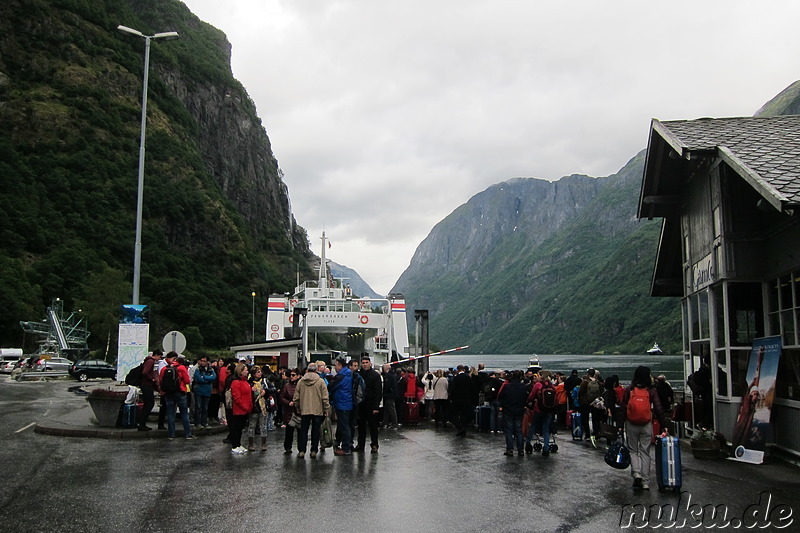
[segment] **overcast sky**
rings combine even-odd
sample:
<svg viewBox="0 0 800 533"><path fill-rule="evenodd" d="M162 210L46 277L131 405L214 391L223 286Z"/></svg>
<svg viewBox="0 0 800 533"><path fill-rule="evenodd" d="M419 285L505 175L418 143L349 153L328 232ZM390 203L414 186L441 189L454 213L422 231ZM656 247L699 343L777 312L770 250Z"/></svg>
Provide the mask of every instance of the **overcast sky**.
<svg viewBox="0 0 800 533"><path fill-rule="evenodd" d="M795 0L765 2L736 0L602 1L339 0L183 0L198 17L225 32L232 45L232 70L255 102L285 176L296 221L308 231L313 251L318 254L322 229L333 243L327 257L356 270L379 293L386 294L407 267L417 246L440 220L488 186L517 176L554 180L576 172L597 177L613 174L646 145L651 117L666 120L749 115L800 76L799 2Z"/></svg>

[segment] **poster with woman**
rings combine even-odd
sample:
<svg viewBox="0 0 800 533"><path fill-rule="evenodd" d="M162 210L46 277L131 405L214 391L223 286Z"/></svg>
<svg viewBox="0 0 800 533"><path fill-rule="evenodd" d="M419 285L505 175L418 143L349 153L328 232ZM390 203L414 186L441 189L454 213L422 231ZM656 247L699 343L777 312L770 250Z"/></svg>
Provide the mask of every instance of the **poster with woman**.
<svg viewBox="0 0 800 533"><path fill-rule="evenodd" d="M734 451L734 460L758 464L763 462L764 454L769 428L772 404L775 396L775 386L778 364L782 349L781 338L777 336L754 340L746 374L747 387L744 392L731 440Z"/></svg>

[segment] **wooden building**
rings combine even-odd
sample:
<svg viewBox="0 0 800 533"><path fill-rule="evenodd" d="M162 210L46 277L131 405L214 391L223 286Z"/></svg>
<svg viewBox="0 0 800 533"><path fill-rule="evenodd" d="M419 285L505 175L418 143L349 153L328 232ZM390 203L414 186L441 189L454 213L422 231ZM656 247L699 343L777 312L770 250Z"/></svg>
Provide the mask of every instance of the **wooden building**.
<svg viewBox="0 0 800 533"><path fill-rule="evenodd" d="M780 336L783 344L772 406L771 443L778 450L800 457L800 272L800 116L776 116L652 122L637 217L663 219L651 289L651 296L681 297L683 313L683 347L686 377L698 368L702 357L710 360L714 392L714 426L729 439L746 384L745 375L753 338Z"/></svg>
<svg viewBox="0 0 800 533"><path fill-rule="evenodd" d="M274 372L280 367L303 367L301 353L302 343L302 339L281 339L257 342L231 346L229 349L233 352L235 357L240 360L249 360L260 366L268 365Z"/></svg>

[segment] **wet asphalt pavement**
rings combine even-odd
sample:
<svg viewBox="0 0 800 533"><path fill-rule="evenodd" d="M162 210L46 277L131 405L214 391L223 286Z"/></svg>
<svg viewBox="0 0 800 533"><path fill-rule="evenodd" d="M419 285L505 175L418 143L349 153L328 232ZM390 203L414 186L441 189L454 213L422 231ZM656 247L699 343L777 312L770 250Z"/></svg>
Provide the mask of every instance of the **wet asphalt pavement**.
<svg viewBox="0 0 800 533"><path fill-rule="evenodd" d="M465 439L456 438L453 430L422 427L381 432L380 453L335 457L330 449L314 459L283 455L283 431L269 433L268 450L234 457L216 434L190 441L153 438L124 440L116 439L59 437L35 433L32 423L46 424L85 410L85 398L67 390L75 381L14 383L0 376L0 439L3 449L3 480L0 486L0 523L4 531L114 532L265 531L273 530L343 532L556 531L619 532L626 505L678 505L682 495L654 490L634 492L628 472L612 470L603 461L602 450L559 436L560 452L545 458L540 455L505 457L503 436L470 432ZM752 466L728 461L698 461L683 447L684 502L689 495L692 503L728 506L728 519L743 516L748 507L759 503L763 491L772 495L771 510L780 503L793 511L787 531L800 531L800 469L780 462ZM735 530L735 522L717 530ZM778 531L774 523L761 531Z"/></svg>

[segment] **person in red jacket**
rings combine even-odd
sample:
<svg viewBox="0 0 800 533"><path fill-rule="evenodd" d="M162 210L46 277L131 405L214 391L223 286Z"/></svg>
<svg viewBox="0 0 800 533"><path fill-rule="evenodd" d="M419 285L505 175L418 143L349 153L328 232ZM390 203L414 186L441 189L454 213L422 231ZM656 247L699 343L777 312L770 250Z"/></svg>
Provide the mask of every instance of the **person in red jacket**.
<svg viewBox="0 0 800 533"><path fill-rule="evenodd" d="M231 384L231 395L232 399L231 416L229 423L232 453L237 454L244 454L248 450L241 445L242 432L253 409L253 399L251 386L247 380L249 372L247 366L243 363L239 363L234 370L234 378Z"/></svg>
<svg viewBox="0 0 800 533"><path fill-rule="evenodd" d="M641 365L635 369L630 386L625 390L621 404L615 413L619 433L625 432L627 445L630 451L631 459L631 474L633 478L633 487L637 489L649 490L649 486L653 444L653 419L657 420L666 433L666 422L658 395L653 385L649 367Z"/></svg>
<svg viewBox="0 0 800 533"><path fill-rule="evenodd" d="M188 440L196 439L192 434L188 406L188 387L190 379L186 366L178 363L178 354L171 350L165 357L166 364L161 370L159 376L160 389L165 398L167 425L169 439L175 439L175 417L176 405L181 414L184 431L184 438Z"/></svg>
<svg viewBox="0 0 800 533"><path fill-rule="evenodd" d="M140 388L142 392L143 406L137 422L137 427L139 431L147 431L153 429L146 425L148 419L154 407L155 401L155 397L154 393L158 385L157 363L161 360L164 352L160 349L156 349L143 361L142 374Z"/></svg>

